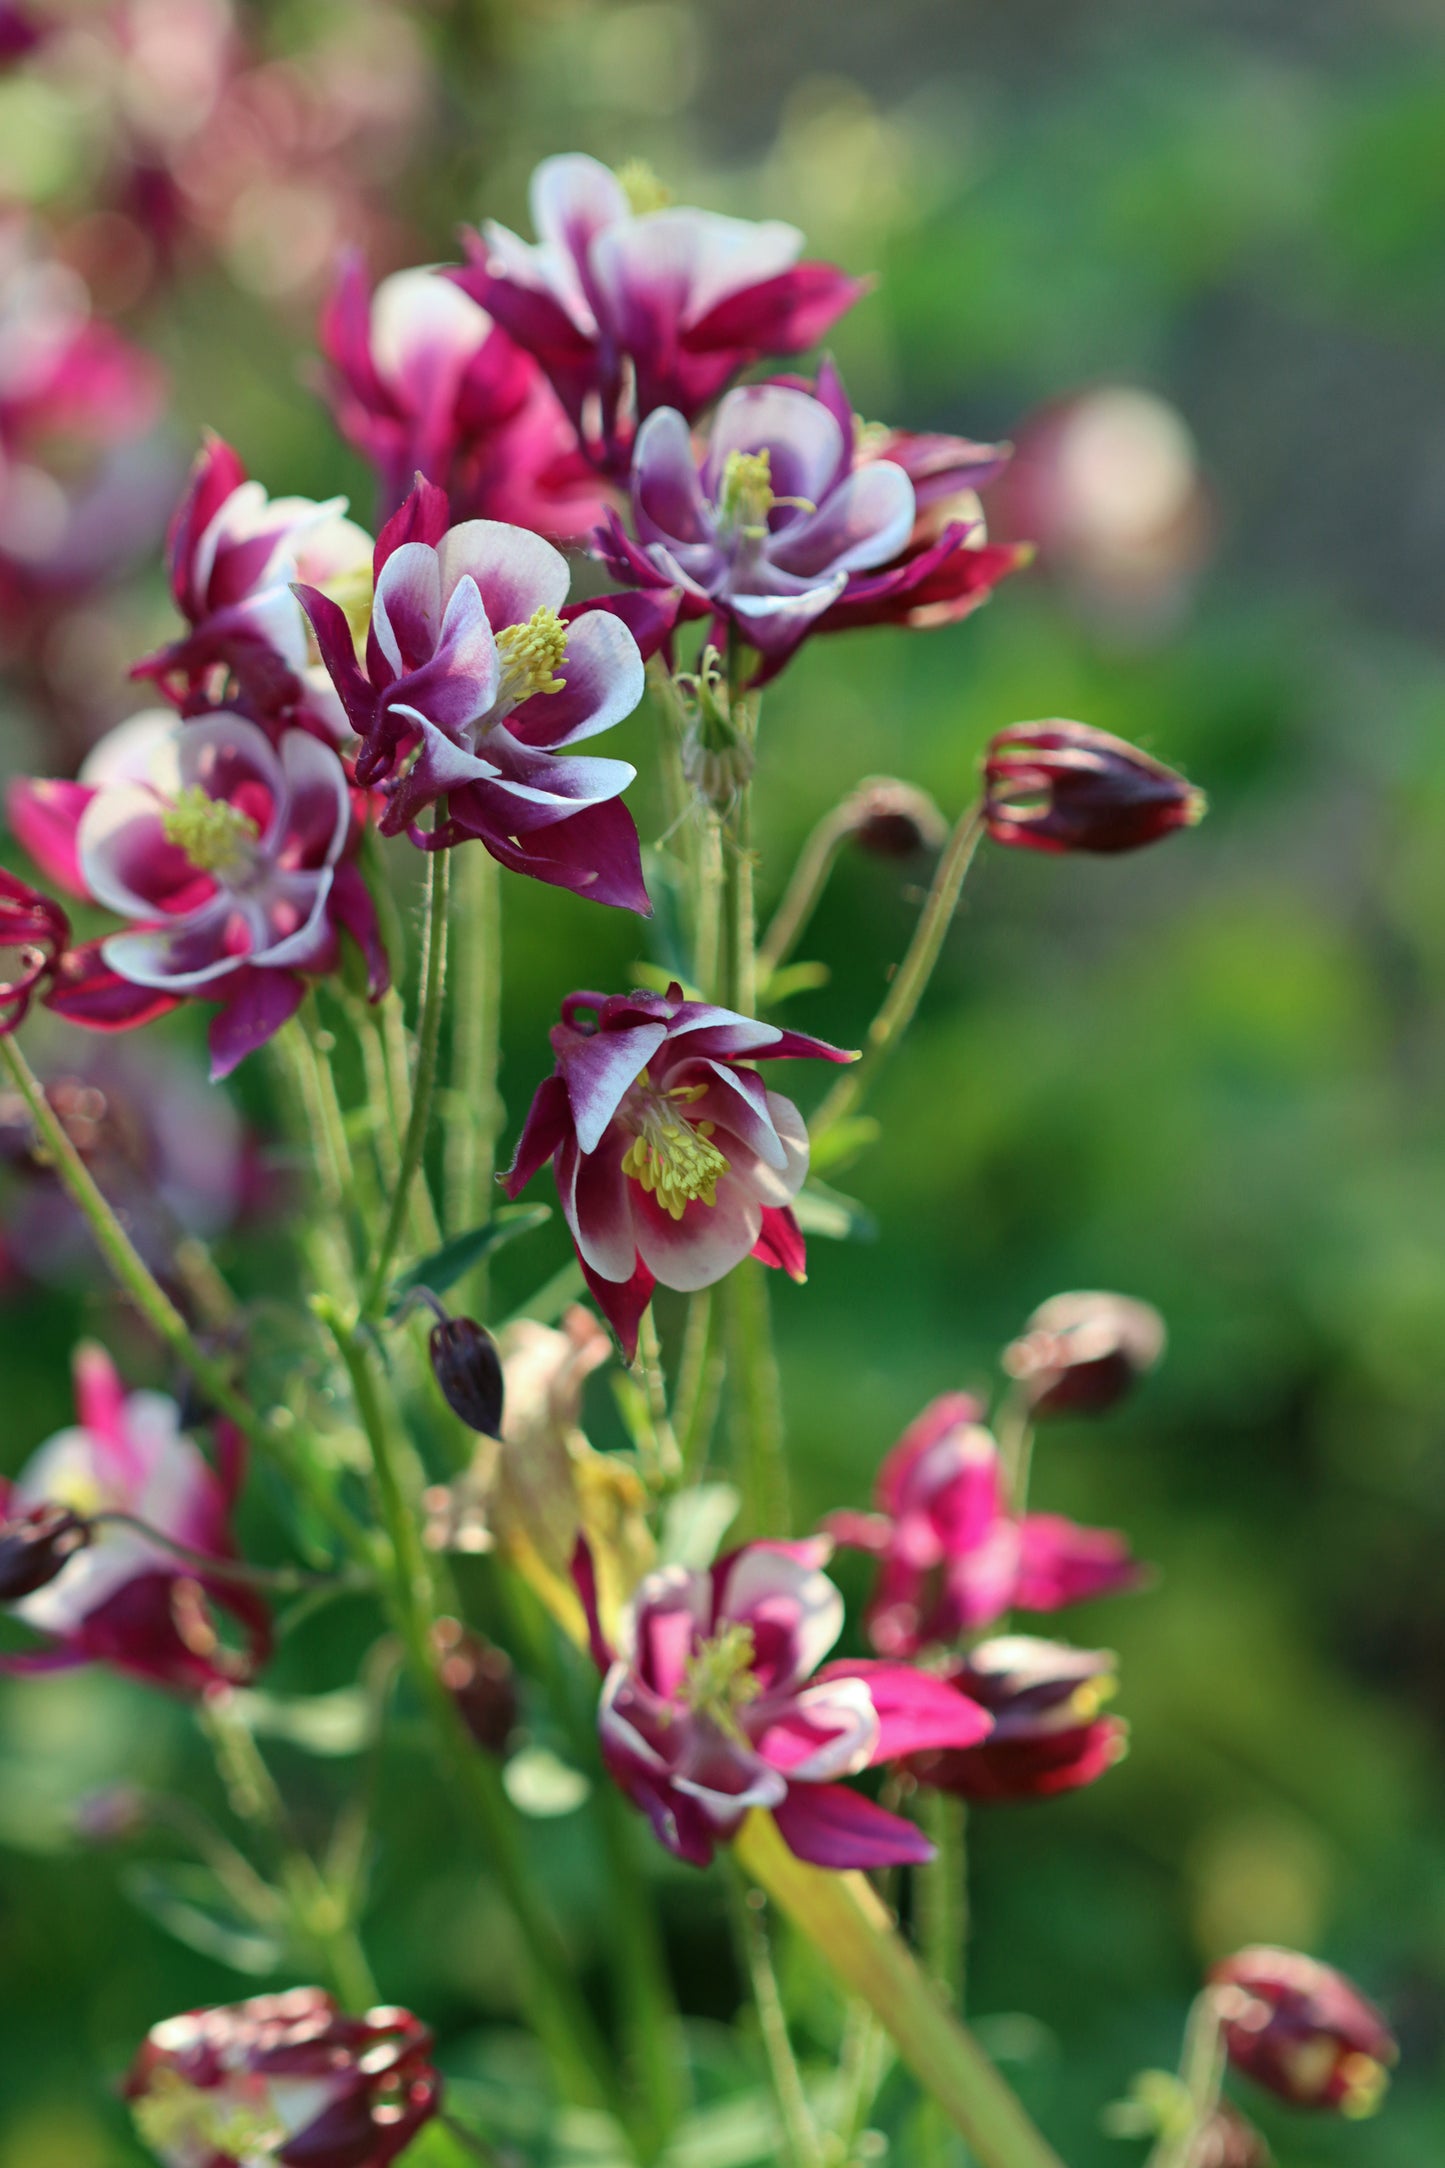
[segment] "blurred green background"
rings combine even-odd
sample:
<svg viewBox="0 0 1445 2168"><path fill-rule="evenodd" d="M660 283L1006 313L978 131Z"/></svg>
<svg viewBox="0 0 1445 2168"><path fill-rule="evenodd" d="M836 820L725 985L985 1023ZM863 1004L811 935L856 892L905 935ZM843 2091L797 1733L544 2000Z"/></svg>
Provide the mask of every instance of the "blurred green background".
<svg viewBox="0 0 1445 2168"><path fill-rule="evenodd" d="M324 72L393 38L416 71L416 107L384 173L378 265L452 255L455 223L490 213L525 228L525 178L539 154L567 147L650 160L681 200L800 222L811 248L880 278L835 343L858 408L890 422L1029 440L1029 416L1100 383L1146 390L1182 416L1198 464L1183 525L1120 564L1062 550L962 627L814 643L766 700L759 781L763 897L775 897L807 828L863 773L905 775L957 811L986 737L1013 720L1066 714L1123 734L1185 769L1212 800L1201 831L1115 863L984 852L917 1028L876 1098L882 1138L839 1180L877 1216L876 1241L813 1245L809 1287L775 1290L801 1518L865 1496L879 1456L930 1394L996 1378L996 1351L1040 1299L1067 1286L1114 1287L1158 1304L1172 1334L1165 1367L1115 1418L1051 1432L1037 1462L1037 1503L1129 1529L1158 1587L1059 1623L1075 1639L1118 1649L1133 1752L1098 1788L1048 1807L978 1813L971 2007L1073 2168L1139 2159L1099 2123L1136 2068L1171 2061L1201 1963L1244 1941L1281 1939L1342 1963L1397 2019L1406 2057L1383 2116L1360 2129L1261 2113L1284 2168L1422 2168L1445 2157L1445 783L1445 161L1445 10L1435 0L1134 3L748 0L335 9L299 0L237 18L257 50ZM122 1894L137 1865L69 1838L66 1805L116 1778L215 1796L183 1712L136 1688L88 1675L0 1692L0 2168L102 2168L139 2159L110 2091L145 2026L178 2007L255 1990ZM172 368L175 440L215 425L274 491L370 493L306 384L315 284L217 253L127 317ZM451 2068L514 2071L515 1966L504 1925L404 1731L382 1774L371 1942L385 1991L436 2021ZM544 1030L571 986L624 984L646 941L635 923L515 880L506 889L508 1136L548 1061ZM831 975L789 1010L796 1024L856 1044L905 940L926 870L845 856L804 951ZM67 1417L65 1351L79 1328L107 1331L137 1379L163 1369L83 1272L61 1288L13 1284L0 1311L10 1470ZM720 2088L754 2052L721 2036L735 1996L719 1888L652 1858L680 1982ZM87 186L85 129L15 76L0 84L3 184L59 220ZM534 1828L589 1987L604 1995L605 1871L585 1812ZM87 728L128 711L123 663L168 624L158 569L115 602L81 669ZM365 1624L342 1610L288 1647L277 1686L344 1686ZM305 1828L325 1828L350 1766L282 1749L277 1760ZM3 710L7 770L55 767L53 717L18 683ZM555 1225L507 1254L498 1307L518 1301L563 1259ZM611 740L644 771L635 798L644 835L661 827L645 710ZM274 1224L221 1245L243 1285L276 1285ZM604 1378L588 1404L594 1438L617 1437ZM255 1541L278 1543L274 1500L258 1485ZM265 1072L241 1080L250 1116L268 1122Z"/></svg>

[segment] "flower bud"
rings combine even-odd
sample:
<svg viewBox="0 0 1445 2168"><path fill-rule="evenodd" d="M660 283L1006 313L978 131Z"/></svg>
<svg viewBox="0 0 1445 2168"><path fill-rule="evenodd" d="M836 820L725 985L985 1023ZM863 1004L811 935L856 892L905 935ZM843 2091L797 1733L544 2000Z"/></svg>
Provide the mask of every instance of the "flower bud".
<svg viewBox="0 0 1445 2168"><path fill-rule="evenodd" d="M52 1583L75 1554L91 1542L91 1528L70 1509L49 1502L22 1513L0 1519L0 1604L19 1601Z"/></svg>
<svg viewBox="0 0 1445 2168"><path fill-rule="evenodd" d="M906 782L885 776L865 779L846 802L844 810L849 816L849 832L855 845L869 854L887 859L906 859L940 850L948 835L948 825L936 804L926 792Z"/></svg>
<svg viewBox="0 0 1445 2168"><path fill-rule="evenodd" d="M1220 2101L1205 2127L1196 2137L1188 2168L1271 2168L1273 2156L1263 2135L1228 2101Z"/></svg>
<svg viewBox="0 0 1445 2168"><path fill-rule="evenodd" d="M1136 1380L1157 1366L1166 1345L1165 1325L1158 1312L1146 1303L1112 1293L1091 1291L1063 1293L1046 1301L1029 1317L1023 1334L1003 1352L1003 1368L1024 1388L1033 1418L1104 1414L1119 1403Z"/></svg>
<svg viewBox="0 0 1445 2168"><path fill-rule="evenodd" d="M980 1644L946 1669L947 1681L993 1716L993 1731L977 1745L914 1757L908 1766L921 1783L976 1801L1014 1802L1047 1797L1091 1783L1113 1766L1126 1752L1126 1727L1120 1719L1099 1714L1103 1703L1114 1692L1114 1658L1108 1651L1086 1651L1024 1635L1007 1635Z"/></svg>
<svg viewBox="0 0 1445 2168"><path fill-rule="evenodd" d="M984 762L984 813L988 832L995 842L1053 853L1078 851L1109 854L1138 849L1177 828L1197 825L1206 811L1205 797L1181 776L1122 739L1075 722L1052 721L1012 726L992 738Z"/></svg>
<svg viewBox="0 0 1445 2168"><path fill-rule="evenodd" d="M380 2007L359 2018L344 2015L330 1996L316 1988L301 1988L225 2007L199 2010L159 2023L149 2033L124 2087L140 2136L167 2168L301 2168L387 2168L439 2106L442 2083L430 2060L431 2035L409 2011Z"/></svg>
<svg viewBox="0 0 1445 2168"><path fill-rule="evenodd" d="M1306 1956L1279 1948L1253 1947L1215 1965L1208 1976L1229 2061L1242 2073L1296 2107L1333 2110L1354 2118L1371 2114L1378 2105L1399 2049L1381 2013L1338 1971Z"/></svg>
<svg viewBox="0 0 1445 2168"><path fill-rule="evenodd" d="M469 1317L455 1316L441 1319L432 1329L429 1342L432 1367L443 1396L455 1414L472 1429L493 1438L500 1434L503 1409L503 1385L501 1363L495 1344L486 1330Z"/></svg>
<svg viewBox="0 0 1445 2168"><path fill-rule="evenodd" d="M513 1666L506 1653L451 1617L437 1620L432 1631L433 1650L440 1677L478 1746L495 1757L503 1755L518 1718L518 1703Z"/></svg>

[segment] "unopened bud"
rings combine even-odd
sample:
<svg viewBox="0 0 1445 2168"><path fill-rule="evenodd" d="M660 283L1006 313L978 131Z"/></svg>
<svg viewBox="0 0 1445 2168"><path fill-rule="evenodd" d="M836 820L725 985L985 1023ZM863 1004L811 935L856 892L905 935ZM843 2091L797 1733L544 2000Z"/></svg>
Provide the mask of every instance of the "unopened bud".
<svg viewBox="0 0 1445 2168"><path fill-rule="evenodd" d="M1078 852L1112 854L1136 849L1162 838L1174 829L1196 825L1206 812L1206 798L1180 775L1122 739L1073 721L1052 721L1012 726L992 738L984 760L984 814L989 835L995 842L1052 853Z"/></svg>
<svg viewBox="0 0 1445 2168"><path fill-rule="evenodd" d="M948 835L948 825L933 799L920 788L892 777L871 777L861 783L846 804L852 840L862 850L885 859L906 859L940 850Z"/></svg>
<svg viewBox="0 0 1445 2168"><path fill-rule="evenodd" d="M431 1633L440 1679L454 1701L476 1743L488 1754L502 1756L518 1719L518 1702L513 1665L504 1652L453 1618L438 1619Z"/></svg>
<svg viewBox="0 0 1445 2168"><path fill-rule="evenodd" d="M91 1537L89 1525L68 1508L48 1503L0 1520L0 1603L15 1602L38 1591L54 1581L74 1555L89 1544Z"/></svg>
<svg viewBox="0 0 1445 2168"><path fill-rule="evenodd" d="M1381 2013L1338 1971L1298 1952L1255 1946L1214 1966L1208 1976L1228 2058L1239 2071L1292 2105L1363 2117L1375 2111L1388 2082L1388 2072L1398 2059L1398 2047Z"/></svg>
<svg viewBox="0 0 1445 2168"><path fill-rule="evenodd" d="M1166 1331L1160 1314L1146 1303L1109 1292L1090 1291L1059 1294L1042 1304L1028 1320L1023 1334L1003 1352L1003 1367L1024 1388L1034 1418L1104 1414L1122 1400L1137 1379L1156 1367L1165 1349Z"/></svg>
<svg viewBox="0 0 1445 2168"><path fill-rule="evenodd" d="M445 1317L432 1328L429 1343L432 1367L443 1396L455 1414L472 1429L491 1437L500 1435L504 1398L501 1362L494 1342L485 1329L469 1317Z"/></svg>

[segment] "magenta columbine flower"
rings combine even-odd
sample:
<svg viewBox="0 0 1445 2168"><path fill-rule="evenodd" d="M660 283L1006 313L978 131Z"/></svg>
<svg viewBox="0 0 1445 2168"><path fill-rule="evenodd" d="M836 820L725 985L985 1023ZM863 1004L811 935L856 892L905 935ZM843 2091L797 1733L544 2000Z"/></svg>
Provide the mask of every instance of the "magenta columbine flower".
<svg viewBox="0 0 1445 2168"><path fill-rule="evenodd" d="M299 1988L224 2007L196 2010L155 2025L148 2034L123 2088L141 2139L170 2168L387 2168L439 2108L442 2082L431 2061L432 2034L410 2012L388 2006L350 2017L320 1988Z"/></svg>
<svg viewBox="0 0 1445 2168"><path fill-rule="evenodd" d="M1121 1719L1100 1712L1115 1688L1116 1659L1107 1651L1088 1651L1023 1635L1006 1635L981 1643L948 1664L941 1676L993 1717L993 1731L975 1746L924 1753L909 1760L910 1771L921 1783L979 1802L1018 1802L1049 1797L1093 1783L1117 1763L1127 1750L1127 1727Z"/></svg>
<svg viewBox="0 0 1445 2168"><path fill-rule="evenodd" d="M629 715L641 699L645 677L638 644L620 617L604 609L564 610L570 577L565 557L539 536L499 522L477 520L450 528L445 493L421 481L376 543L374 600L363 669L357 660L349 624L336 604L309 587L297 589L360 744L357 782L386 792L383 834L406 833L428 850L475 839L505 866L605 903L649 913L635 826L618 797L636 773L630 764L569 751ZM421 813L445 796L446 816L428 831L417 826Z"/></svg>
<svg viewBox="0 0 1445 2168"><path fill-rule="evenodd" d="M304 996L307 979L336 969L342 930L354 937L367 957L374 998L387 987L387 971L369 891L351 859L357 838L347 776L337 753L306 729L284 729L273 740L257 723L225 710L186 722L164 711L148 711L117 727L88 756L76 785L35 782L12 787L8 806L16 832L55 876L136 925L93 945L88 972L73 968L48 1004L74 1021L109 1029L144 1021L178 999L203 998L223 1004L210 1029L213 1077L222 1077L291 1018Z"/></svg>
<svg viewBox="0 0 1445 2168"><path fill-rule="evenodd" d="M1021 1390L1032 1422L1072 1416L1096 1416L1110 1412L1162 1359L1167 1338L1163 1319L1150 1304L1106 1291L1070 1291L1048 1299L1031 1314L1021 1335L1004 1350L1002 1365Z"/></svg>
<svg viewBox="0 0 1445 2168"><path fill-rule="evenodd" d="M834 1512L824 1526L838 1543L872 1553L881 1563L866 1622L875 1647L886 1656L901 1656L984 1629L1012 1608L1045 1612L1138 1586L1143 1576L1123 1537L1111 1531L1082 1527L1058 1515L1009 1513L999 1451L972 1396L951 1393L932 1402L908 1429L878 1470L875 1513Z"/></svg>
<svg viewBox="0 0 1445 2168"><path fill-rule="evenodd" d="M848 1659L817 1669L843 1628L844 1600L822 1570L832 1549L825 1537L802 1542L752 1542L700 1572L673 1565L647 1575L622 1613L615 1653L603 1647L586 1569L578 1576L592 1616L594 1652L608 1660L598 1719L603 1758L613 1777L671 1852L695 1865L707 1865L717 1843L733 1839L751 1809L770 1810L788 1847L801 1859L832 1869L865 1869L931 1859L932 1848L916 1827L848 1789L841 1779L913 1752L974 1745L990 1731L991 1718L945 1681L903 1663Z"/></svg>
<svg viewBox="0 0 1445 2168"><path fill-rule="evenodd" d="M766 1087L754 1063L793 1057L845 1062L856 1057L818 1040L686 998L675 982L665 996L639 990L621 997L579 992L567 998L550 1038L558 1064L534 1098L505 1186L514 1199L544 1164L551 1159L562 1207L588 1285L631 1361L640 1318L657 1284L688 1292L716 1283L750 1253L802 1279L806 1248L791 1205L807 1174L807 1127L793 1102Z"/></svg>
<svg viewBox="0 0 1445 2168"><path fill-rule="evenodd" d="M298 580L341 596L351 608L363 607L369 595L370 538L344 515L346 499L269 498L260 483L250 480L236 452L214 435L207 437L168 533L167 556L172 594L191 630L135 667L133 677L149 679L188 713L239 697L265 722L309 724L333 737L344 731L344 722L309 642L307 622L292 590Z"/></svg>
<svg viewBox="0 0 1445 2168"><path fill-rule="evenodd" d="M177 1403L159 1392L126 1393L106 1351L88 1342L77 1349L74 1364L77 1423L46 1440L12 1484L0 1485L0 1513L12 1523L54 1508L72 1514L90 1536L41 1587L8 1605L11 1615L45 1638L43 1650L0 1659L7 1671L47 1671L96 1661L187 1694L249 1679L270 1653L269 1613L255 1592L233 1577L185 1562L137 1529L102 1517L121 1513L222 1567L236 1558L229 1523L244 1470L244 1444L230 1425L217 1426L221 1460L215 1468L183 1429ZM246 1636L244 1652L223 1646L215 1614L228 1612Z"/></svg>
<svg viewBox="0 0 1445 2168"><path fill-rule="evenodd" d="M690 421L745 369L765 356L797 354L816 343L865 290L865 284L826 264L799 261L804 236L778 220L756 223L663 203L655 181L638 168L620 176L586 155L547 158L533 173L530 195L535 245L492 221L483 235L464 234L470 265L451 274L546 371L590 458L618 479L625 478L636 427L659 408L674 408Z"/></svg>
<svg viewBox="0 0 1445 2168"><path fill-rule="evenodd" d="M989 836L998 843L1056 854L1075 852L1113 854L1143 847L1180 828L1196 826L1206 813L1206 797L1182 776L1121 738L1069 720L1013 725L991 739L983 763L985 817Z"/></svg>
<svg viewBox="0 0 1445 2168"><path fill-rule="evenodd" d="M1383 2016L1344 1975L1326 1964L1287 1949L1253 1946L1215 1965L1207 1977L1229 2061L1246 2076L1296 2107L1333 2110L1355 2118L1370 2115L1378 2106L1400 2051Z"/></svg>
<svg viewBox="0 0 1445 2168"><path fill-rule="evenodd" d="M345 259L321 319L321 343L329 365L327 392L338 427L376 472L384 518L402 504L419 472L446 491L454 521L492 517L563 540L582 540L602 515L598 477L579 452L571 425L536 362L507 336L468 293L434 269L418 268L391 274L369 294L360 255L354 252Z"/></svg>

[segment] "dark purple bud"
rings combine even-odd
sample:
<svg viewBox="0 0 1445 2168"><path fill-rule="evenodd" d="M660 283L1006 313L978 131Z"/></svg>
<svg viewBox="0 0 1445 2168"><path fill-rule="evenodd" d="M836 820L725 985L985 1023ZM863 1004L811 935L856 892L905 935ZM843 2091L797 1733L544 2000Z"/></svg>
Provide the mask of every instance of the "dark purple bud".
<svg viewBox="0 0 1445 2168"><path fill-rule="evenodd" d="M1399 2049L1381 2013L1337 1970L1301 1954L1272 1947L1252 1947L1214 1966L1208 1976L1228 2058L1239 2071L1294 2106L1335 2111L1354 2118L1369 2115L1379 2104Z"/></svg>
<svg viewBox="0 0 1445 2168"><path fill-rule="evenodd" d="M1034 1419L1107 1413L1124 1398L1136 1380L1158 1365L1166 1344L1165 1326L1158 1312L1146 1303L1105 1291L1064 1292L1046 1301L1029 1317L1023 1334L1004 1351L1003 1366L1025 1391Z"/></svg>
<svg viewBox="0 0 1445 2168"><path fill-rule="evenodd" d="M501 1363L495 1343L485 1329L469 1317L447 1317L434 1326L430 1335L430 1353L433 1370L447 1404L467 1426L492 1438L500 1435L503 1407L503 1381Z"/></svg>
<svg viewBox="0 0 1445 2168"><path fill-rule="evenodd" d="M891 777L866 778L847 802L851 837L857 846L872 855L888 859L903 860L940 850L949 833L947 823L931 796L917 787Z"/></svg>
<svg viewBox="0 0 1445 2168"><path fill-rule="evenodd" d="M55 1580L73 1555L91 1542L90 1526L69 1509L55 1504L44 1504L26 1512L0 1519L0 1604L27 1597Z"/></svg>
<svg viewBox="0 0 1445 2168"><path fill-rule="evenodd" d="M518 1721L518 1700L512 1663L503 1651L456 1620L446 1617L436 1621L431 1635L440 1678L452 1697L476 1743L488 1754L502 1756Z"/></svg>
<svg viewBox="0 0 1445 2168"><path fill-rule="evenodd" d="M989 835L998 843L1054 853L1081 852L1113 854L1142 847L1178 828L1196 825L1207 810L1205 796L1178 774L1120 738L1071 721L1052 721L1012 726L992 738L983 763L985 819Z"/></svg>

